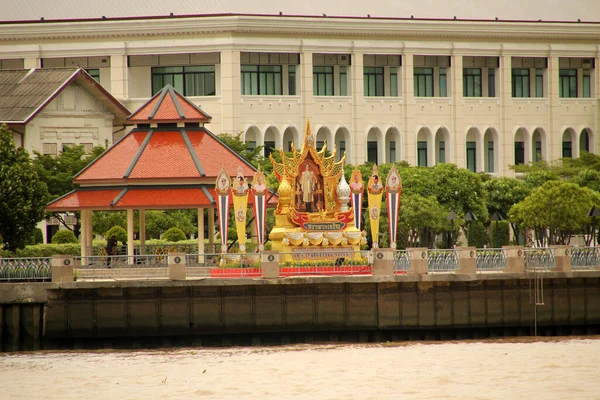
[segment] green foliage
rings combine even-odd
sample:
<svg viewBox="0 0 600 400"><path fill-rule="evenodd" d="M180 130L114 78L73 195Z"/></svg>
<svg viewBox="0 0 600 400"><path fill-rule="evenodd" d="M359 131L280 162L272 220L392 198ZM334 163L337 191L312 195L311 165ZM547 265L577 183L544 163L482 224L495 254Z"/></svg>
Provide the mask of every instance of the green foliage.
<svg viewBox="0 0 600 400"><path fill-rule="evenodd" d="M262 157L263 151L263 146L257 146L254 148L249 148L247 144L241 138L242 133L234 134L224 133L217 136L219 140L250 163L257 167L259 162Z"/></svg>
<svg viewBox="0 0 600 400"><path fill-rule="evenodd" d="M501 248L502 246L506 246L510 244L510 232L509 225L508 221L494 221L490 223L490 237L489 246L496 248Z"/></svg>
<svg viewBox="0 0 600 400"><path fill-rule="evenodd" d="M123 227L119 226L115 226L111 228L105 233L105 237L107 240L110 238L114 235L115 236L117 241L122 242L126 242L127 240L127 232Z"/></svg>
<svg viewBox="0 0 600 400"><path fill-rule="evenodd" d="M65 255L74 255L78 256L81 255L81 248L79 244L39 244L37 245L27 246L23 248L12 251L5 250L0 252L0 257L51 257L58 254Z"/></svg>
<svg viewBox="0 0 600 400"><path fill-rule="evenodd" d="M586 187L596 192L600 193L600 171L592 169L585 169L578 172L570 181L582 187Z"/></svg>
<svg viewBox="0 0 600 400"><path fill-rule="evenodd" d="M41 180L46 183L52 200L69 192L74 189L73 177L95 159L104 152L104 148L97 146L93 148L91 154L86 154L83 146L68 146L57 156L44 155L38 152L34 152L35 156L33 164Z"/></svg>
<svg viewBox="0 0 600 400"><path fill-rule="evenodd" d="M74 234L71 230L61 229L63 230L58 230L53 236L51 240L52 244L61 244L74 243L78 243L78 241Z"/></svg>
<svg viewBox="0 0 600 400"><path fill-rule="evenodd" d="M488 238L485 226L483 224L481 221L474 221L469 223L468 232L468 237L467 242L468 246L472 246L478 248L483 248L488 242Z"/></svg>
<svg viewBox="0 0 600 400"><path fill-rule="evenodd" d="M511 207L515 204L525 199L526 196L531 192L523 181L512 178L493 178L484 183L484 187L486 190L486 197L485 199L490 215L497 211L505 219Z"/></svg>
<svg viewBox="0 0 600 400"><path fill-rule="evenodd" d="M93 228L93 232L98 235L104 235L111 228L115 226L119 226L125 229L126 227L126 211L94 211L92 220Z"/></svg>
<svg viewBox="0 0 600 400"><path fill-rule="evenodd" d="M587 215L593 204L599 204L600 195L587 188L582 188L573 183L561 181L550 181L535 190L523 201L513 206L509 212L509 222L517 224L523 228L528 228L534 230L538 244L542 246L556 244L567 244L572 234L588 225L590 221Z"/></svg>
<svg viewBox="0 0 600 400"><path fill-rule="evenodd" d="M172 227L167 230L161 237L162 240L173 242L176 242L187 239L185 233L180 228L176 227Z"/></svg>
<svg viewBox="0 0 600 400"><path fill-rule="evenodd" d="M33 245L43 243L44 239L43 237L43 233L41 229L36 227L33 231L32 235L26 244L29 245Z"/></svg>
<svg viewBox="0 0 600 400"><path fill-rule="evenodd" d="M423 197L417 194L402 196L399 218L399 232L403 232L407 235L406 246L398 246L399 248L410 247L432 247L437 234L443 231L446 223L447 211L438 203L434 197Z"/></svg>
<svg viewBox="0 0 600 400"><path fill-rule="evenodd" d="M13 134L4 123L0 128L0 235L2 239L4 248L13 251L19 248L23 248L32 235L36 225L44 216L44 212L48 197L47 187L40 179L25 149L14 147Z"/></svg>

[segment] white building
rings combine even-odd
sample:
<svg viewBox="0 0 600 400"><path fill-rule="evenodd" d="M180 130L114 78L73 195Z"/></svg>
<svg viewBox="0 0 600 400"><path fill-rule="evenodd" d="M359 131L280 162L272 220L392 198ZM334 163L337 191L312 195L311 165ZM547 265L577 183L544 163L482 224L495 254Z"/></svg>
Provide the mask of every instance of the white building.
<svg viewBox="0 0 600 400"><path fill-rule="evenodd" d="M578 156L584 151L599 153L600 116L598 111L600 44L600 22L519 22L490 19L482 20L266 15L222 14L183 16L116 18L108 12L109 17L56 21L50 19L0 23L0 68L37 68L82 66L131 111L136 109L169 82L213 117L211 128L214 133L241 133L247 142L287 150L292 142L299 146L307 117L318 140L347 153L349 163L406 161L413 165L433 165L440 162L453 162L459 166L500 175L511 175L510 164Z"/></svg>

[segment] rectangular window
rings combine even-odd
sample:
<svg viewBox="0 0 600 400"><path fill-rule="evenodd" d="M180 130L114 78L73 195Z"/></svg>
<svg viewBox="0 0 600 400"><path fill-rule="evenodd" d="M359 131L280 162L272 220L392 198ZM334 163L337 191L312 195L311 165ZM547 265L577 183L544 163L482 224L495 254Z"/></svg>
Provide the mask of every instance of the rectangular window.
<svg viewBox="0 0 600 400"><path fill-rule="evenodd" d="M414 67L414 95L418 97L433 97L434 90L433 89L433 68L420 68Z"/></svg>
<svg viewBox="0 0 600 400"><path fill-rule="evenodd" d="M317 141L316 144L316 150L318 151L322 149L325 143L324 141Z"/></svg>
<svg viewBox="0 0 600 400"><path fill-rule="evenodd" d="M482 88L482 84L481 69L477 68L463 68L463 97L481 97L482 93L481 88Z"/></svg>
<svg viewBox="0 0 600 400"><path fill-rule="evenodd" d="M488 143L487 141L487 172L494 172L494 143L493 141L489 141Z"/></svg>
<svg viewBox="0 0 600 400"><path fill-rule="evenodd" d="M172 85L176 90L186 96L213 96L216 94L215 85L215 66L187 66L185 67L154 67L151 69L152 79L152 93L156 94L168 84Z"/></svg>
<svg viewBox="0 0 600 400"><path fill-rule="evenodd" d="M57 144L55 143L43 143L43 154L46 155L57 155Z"/></svg>
<svg viewBox="0 0 600 400"><path fill-rule="evenodd" d="M438 146L438 163L445 163L445 141L439 141Z"/></svg>
<svg viewBox="0 0 600 400"><path fill-rule="evenodd" d="M420 141L418 142L417 143L417 165L426 167L427 165L427 142L425 141Z"/></svg>
<svg viewBox="0 0 600 400"><path fill-rule="evenodd" d="M269 157L270 154L274 151L275 151L275 142L273 141L265 141L264 144L264 157Z"/></svg>
<svg viewBox="0 0 600 400"><path fill-rule="evenodd" d="M391 69L390 67L390 96L393 97L397 97L398 95L398 76L397 69L396 67L392 67Z"/></svg>
<svg viewBox="0 0 600 400"><path fill-rule="evenodd" d="M540 141L535 141L535 161L538 162L542 160L542 142Z"/></svg>
<svg viewBox="0 0 600 400"><path fill-rule="evenodd" d="M316 96L333 96L334 92L333 77L333 66L313 66L313 94Z"/></svg>
<svg viewBox="0 0 600 400"><path fill-rule="evenodd" d="M282 95L282 67L279 65L274 66L268 65L241 65L241 75L242 95Z"/></svg>
<svg viewBox="0 0 600 400"><path fill-rule="evenodd" d="M246 142L248 150L253 151L255 148L256 150L256 141L248 141Z"/></svg>
<svg viewBox="0 0 600 400"><path fill-rule="evenodd" d="M590 98L591 96L591 79L590 72L585 70L582 79L583 77L583 95L582 97L586 98Z"/></svg>
<svg viewBox="0 0 600 400"><path fill-rule="evenodd" d="M98 69L86 69L86 71L96 82L100 83L100 70Z"/></svg>
<svg viewBox="0 0 600 400"><path fill-rule="evenodd" d="M368 143L367 141L367 161L373 163L378 164L377 150L378 150L377 146L377 142L373 141L369 141Z"/></svg>
<svg viewBox="0 0 600 400"><path fill-rule="evenodd" d="M468 141L470 142L466 142L466 148L467 168L472 172L476 172L476 142Z"/></svg>
<svg viewBox="0 0 600 400"><path fill-rule="evenodd" d="M339 74L340 74L339 78L340 92L339 96L347 96L347 84L348 86L347 77L347 67L343 66L339 66L340 70Z"/></svg>
<svg viewBox="0 0 600 400"><path fill-rule="evenodd" d="M523 98L530 97L530 86L529 69L512 69L512 97L517 98Z"/></svg>
<svg viewBox="0 0 600 400"><path fill-rule="evenodd" d="M344 154L346 150L345 143L346 142L342 140L340 141L339 142L339 147L337 153L337 161L339 161Z"/></svg>
<svg viewBox="0 0 600 400"><path fill-rule="evenodd" d="M396 142L394 141L390 141L389 154L389 162L393 163L396 162Z"/></svg>
<svg viewBox="0 0 600 400"><path fill-rule="evenodd" d="M577 69L559 69L559 97L564 98L577 98Z"/></svg>
<svg viewBox="0 0 600 400"><path fill-rule="evenodd" d="M524 142L515 142L515 165L525 164L525 155Z"/></svg>
<svg viewBox="0 0 600 400"><path fill-rule="evenodd" d="M442 97L447 97L447 69L445 68L440 68L439 71L439 96Z"/></svg>
<svg viewBox="0 0 600 400"><path fill-rule="evenodd" d="M384 96L384 67L364 67L364 96Z"/></svg>
<svg viewBox="0 0 600 400"><path fill-rule="evenodd" d="M562 144L562 157L565 158L572 158L572 145L571 141L563 141Z"/></svg>
<svg viewBox="0 0 600 400"><path fill-rule="evenodd" d="M296 66L294 65L289 65L288 68L288 94L291 95L296 95Z"/></svg>
<svg viewBox="0 0 600 400"><path fill-rule="evenodd" d="M535 83L536 97L540 98L545 96L544 95L544 88L543 90L544 84L543 85L544 79L544 71L541 69L536 69L536 79Z"/></svg>
<svg viewBox="0 0 600 400"><path fill-rule="evenodd" d="M488 97L494 97L496 96L495 91L495 69L490 68L489 70L488 68Z"/></svg>
<svg viewBox="0 0 600 400"><path fill-rule="evenodd" d="M83 143L81 144L84 148L84 150L86 154L90 154L93 148L93 143Z"/></svg>

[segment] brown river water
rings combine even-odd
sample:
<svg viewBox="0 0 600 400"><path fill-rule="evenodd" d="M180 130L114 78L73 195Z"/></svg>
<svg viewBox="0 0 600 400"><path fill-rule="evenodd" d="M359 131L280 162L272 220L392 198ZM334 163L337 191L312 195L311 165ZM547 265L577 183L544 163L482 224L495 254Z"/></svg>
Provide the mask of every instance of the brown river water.
<svg viewBox="0 0 600 400"><path fill-rule="evenodd" d="M0 354L0 399L119 399L460 399L600 399L600 336L589 337L492 339L480 341L412 342L373 344L351 344L295 345L271 347L190 348L181 349L118 351L52 351Z"/></svg>

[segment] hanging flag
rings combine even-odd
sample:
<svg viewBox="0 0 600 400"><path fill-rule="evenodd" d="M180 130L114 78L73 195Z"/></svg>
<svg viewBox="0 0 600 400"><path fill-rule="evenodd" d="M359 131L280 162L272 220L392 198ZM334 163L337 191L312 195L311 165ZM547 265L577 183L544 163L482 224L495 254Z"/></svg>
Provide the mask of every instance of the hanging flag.
<svg viewBox="0 0 600 400"><path fill-rule="evenodd" d="M231 192L233 199L235 221L240 253L246 253L246 222L248 198L248 194L249 188L246 179L243 175L241 165L238 169L237 176L233 179L234 183Z"/></svg>
<svg viewBox="0 0 600 400"><path fill-rule="evenodd" d="M219 225L221 240L221 253L227 253L228 225L229 201L229 197L231 189L231 182L229 176L223 166L221 171L217 177L216 182L217 206Z"/></svg>
<svg viewBox="0 0 600 400"><path fill-rule="evenodd" d="M252 191L254 198L254 211L257 233L258 251L264 251L264 246L266 234L265 232L266 228L266 217L267 195L268 192L266 184L266 179L263 172L259 170L255 172L252 183Z"/></svg>
<svg viewBox="0 0 600 400"><path fill-rule="evenodd" d="M369 219L370 220L373 248L379 248L378 240L379 228L379 223L381 211L381 206L383 187L378 172L377 165L374 165L371 177L369 179L367 187L368 195Z"/></svg>
<svg viewBox="0 0 600 400"><path fill-rule="evenodd" d="M354 216L354 220L356 228L360 231L362 227L362 203L364 188L362 177L357 165L351 175L350 183L351 195L351 199Z"/></svg>
<svg viewBox="0 0 600 400"><path fill-rule="evenodd" d="M398 218L402 188L401 178L394 164L393 164L386 181L386 200L388 211L388 217L390 240L391 249L396 249L396 236L397 232Z"/></svg>

